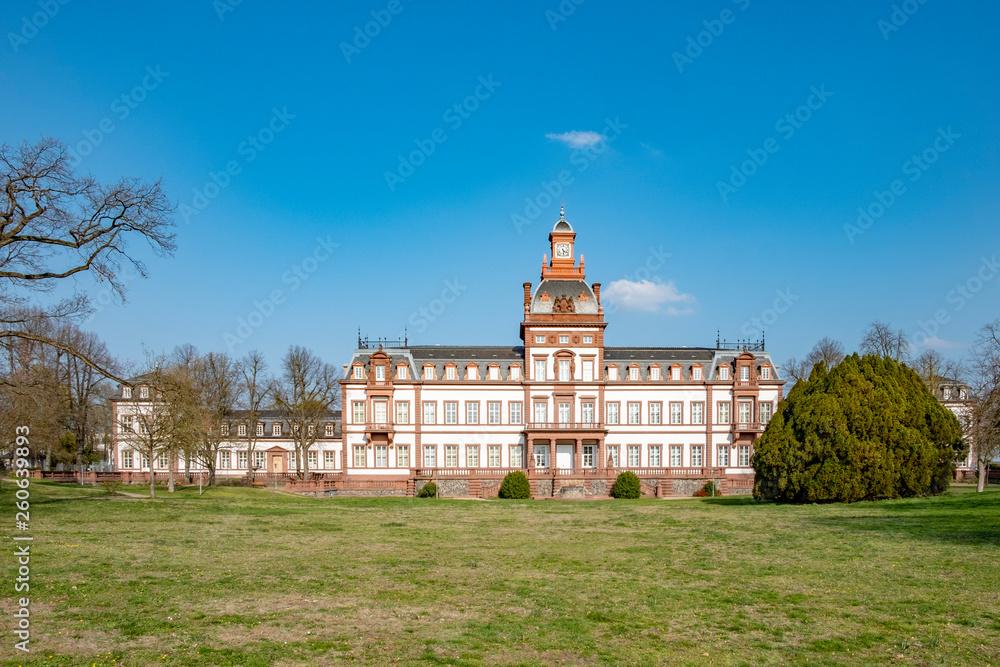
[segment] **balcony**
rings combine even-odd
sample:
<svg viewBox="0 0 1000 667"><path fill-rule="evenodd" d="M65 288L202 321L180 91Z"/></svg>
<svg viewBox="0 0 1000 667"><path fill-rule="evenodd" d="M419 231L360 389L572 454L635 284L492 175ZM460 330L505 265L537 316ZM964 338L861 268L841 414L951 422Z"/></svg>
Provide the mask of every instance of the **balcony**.
<svg viewBox="0 0 1000 667"><path fill-rule="evenodd" d="M740 432L759 433L763 431L766 425L758 422L739 422L734 425L734 430Z"/></svg>
<svg viewBox="0 0 1000 667"><path fill-rule="evenodd" d="M529 431L601 431L605 430L603 423L597 422L527 422L524 430Z"/></svg>
<svg viewBox="0 0 1000 667"><path fill-rule="evenodd" d="M369 432L381 432L390 433L394 431L394 424L386 422L369 422L365 424L365 430Z"/></svg>

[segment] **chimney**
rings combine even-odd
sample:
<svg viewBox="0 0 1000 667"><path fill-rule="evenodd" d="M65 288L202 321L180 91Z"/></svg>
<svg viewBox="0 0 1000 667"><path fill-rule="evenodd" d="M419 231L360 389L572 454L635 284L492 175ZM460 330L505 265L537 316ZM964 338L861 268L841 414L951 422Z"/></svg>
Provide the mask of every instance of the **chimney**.
<svg viewBox="0 0 1000 667"><path fill-rule="evenodd" d="M592 286L598 305L600 305L600 295L601 283L594 283Z"/></svg>
<svg viewBox="0 0 1000 667"><path fill-rule="evenodd" d="M529 310L531 297L531 282L523 282L524 294L524 308L526 314Z"/></svg>

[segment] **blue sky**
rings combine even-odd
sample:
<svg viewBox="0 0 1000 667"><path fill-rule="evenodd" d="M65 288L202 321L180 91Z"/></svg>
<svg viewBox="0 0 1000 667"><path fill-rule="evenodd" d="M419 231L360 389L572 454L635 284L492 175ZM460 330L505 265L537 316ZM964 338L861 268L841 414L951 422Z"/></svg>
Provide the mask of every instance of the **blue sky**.
<svg viewBox="0 0 1000 667"><path fill-rule="evenodd" d="M414 343L517 344L523 281L537 282L548 233L564 203L591 280L619 299L607 330L608 345L713 345L717 328L728 340L755 334L766 323L768 347L778 360L803 356L822 335L855 347L867 322L881 318L956 357L981 325L1000 315L998 155L998 54L995 35L1000 6L977 2L878 2L802 3L750 0L672 3L587 0L480 4L415 0L328 3L203 0L170 4L11 0L0 13L1 142L56 136L81 154L80 168L110 182L123 175L161 179L178 208L178 250L173 258L146 258L151 277L129 281L128 302L107 304L101 286L82 278L75 284L100 306L89 324L123 358L141 360L143 347L163 351L181 343L240 354L257 347L275 364L290 344L306 345L337 365L347 360L358 335L395 337L406 326Z"/></svg>

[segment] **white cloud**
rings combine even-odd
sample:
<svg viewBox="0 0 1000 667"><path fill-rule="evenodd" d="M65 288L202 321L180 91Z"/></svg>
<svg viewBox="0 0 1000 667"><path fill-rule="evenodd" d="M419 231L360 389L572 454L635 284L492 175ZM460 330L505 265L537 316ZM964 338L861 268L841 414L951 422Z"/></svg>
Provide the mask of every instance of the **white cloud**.
<svg viewBox="0 0 1000 667"><path fill-rule="evenodd" d="M661 150L653 147L643 142L640 142L640 146L647 150L649 154L653 157L660 158L664 156L664 152Z"/></svg>
<svg viewBox="0 0 1000 667"><path fill-rule="evenodd" d="M694 309L690 306L697 301L693 295L680 292L672 280L664 284L658 278L654 281L647 280L635 281L621 279L612 282L602 293L602 297L612 302L615 306L624 310L635 310L649 312L659 312L662 306L666 305L665 311L668 315L675 316L691 314Z"/></svg>
<svg viewBox="0 0 1000 667"><path fill-rule="evenodd" d="M945 340L935 336L927 337L919 347L923 347L933 349L964 349L966 346L960 343Z"/></svg>
<svg viewBox="0 0 1000 667"><path fill-rule="evenodd" d="M562 142L575 149L593 146L606 139L603 135L592 131L571 131L558 134L554 133L545 134L546 138Z"/></svg>

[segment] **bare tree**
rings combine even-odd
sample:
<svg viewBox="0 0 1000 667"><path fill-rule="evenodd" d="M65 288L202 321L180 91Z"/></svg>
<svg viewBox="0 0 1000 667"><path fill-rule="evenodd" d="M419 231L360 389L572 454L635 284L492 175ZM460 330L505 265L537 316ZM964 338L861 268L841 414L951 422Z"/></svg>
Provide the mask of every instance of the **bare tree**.
<svg viewBox="0 0 1000 667"><path fill-rule="evenodd" d="M290 424L293 443L296 451L296 472L300 478L309 479L307 453L315 442L319 425L339 399L339 374L334 368L309 351L299 346L292 346L283 359L282 373L273 386L274 400L284 420Z"/></svg>
<svg viewBox="0 0 1000 667"><path fill-rule="evenodd" d="M942 384L961 381L964 373L961 363L947 359L936 350L928 349L912 360L912 368L924 381L931 393L937 396L938 390Z"/></svg>
<svg viewBox="0 0 1000 667"><path fill-rule="evenodd" d="M123 268L129 264L141 275L146 276L145 266L132 254L134 241L145 242L156 254L169 255L174 249L172 207L158 182L148 183L126 177L114 184L102 184L89 176L75 175L66 145L47 137L35 144L24 143L17 147L0 145L0 301L0 339L19 338L44 344L72 355L104 375L124 383L110 367L67 342L30 330L24 323L33 316L62 320L83 316L89 309L87 298L78 294L47 307L26 307L28 293L53 290L58 284L82 275L90 275L100 282L106 282L119 297L124 298Z"/></svg>
<svg viewBox="0 0 1000 667"><path fill-rule="evenodd" d="M971 422L972 440L971 446L977 463L978 491L983 492L986 483L989 467L1000 455L1000 319L984 326L979 332L971 352L972 381L973 387Z"/></svg>
<svg viewBox="0 0 1000 667"><path fill-rule="evenodd" d="M232 417L236 409L239 373L235 363L225 354L210 352L193 364L199 422L198 431L198 441L195 448L196 459L209 473L208 486L215 485L218 456L226 439L223 434L223 423L227 423Z"/></svg>
<svg viewBox="0 0 1000 667"><path fill-rule="evenodd" d="M240 376L239 397L239 402L245 410L247 425L245 440L247 448L248 474L250 482L254 482L253 455L258 440L257 425L260 420L263 407L271 394L273 381L267 377L267 364L263 355L258 350L253 350L237 363Z"/></svg>
<svg viewBox="0 0 1000 667"><path fill-rule="evenodd" d="M808 379L816 363L823 363L828 370L843 361L845 355L843 345L838 341L825 337L817 342L807 356L801 362L791 357L782 368L787 375L796 381Z"/></svg>
<svg viewBox="0 0 1000 667"><path fill-rule="evenodd" d="M784 373L794 380L796 383L801 380L807 380L812 367L807 360L800 361L793 357L787 360L782 366Z"/></svg>
<svg viewBox="0 0 1000 667"><path fill-rule="evenodd" d="M860 350L863 355L874 355L891 358L901 363L907 362L910 355L910 343L906 334L902 329L894 330L889 324L877 320L870 323L863 334Z"/></svg>

